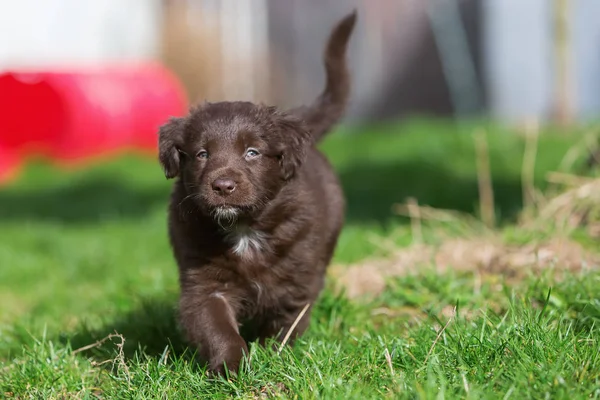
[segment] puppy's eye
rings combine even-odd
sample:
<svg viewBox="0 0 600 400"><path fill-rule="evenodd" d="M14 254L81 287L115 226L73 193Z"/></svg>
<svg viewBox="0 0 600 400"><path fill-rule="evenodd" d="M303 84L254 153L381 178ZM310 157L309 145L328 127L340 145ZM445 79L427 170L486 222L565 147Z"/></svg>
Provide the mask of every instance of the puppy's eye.
<svg viewBox="0 0 600 400"><path fill-rule="evenodd" d="M204 150L200 150L196 155L197 158L200 159L207 159L208 157L208 152Z"/></svg>
<svg viewBox="0 0 600 400"><path fill-rule="evenodd" d="M260 154L256 149L250 148L246 151L245 158L249 159L250 158L254 158L260 155Z"/></svg>

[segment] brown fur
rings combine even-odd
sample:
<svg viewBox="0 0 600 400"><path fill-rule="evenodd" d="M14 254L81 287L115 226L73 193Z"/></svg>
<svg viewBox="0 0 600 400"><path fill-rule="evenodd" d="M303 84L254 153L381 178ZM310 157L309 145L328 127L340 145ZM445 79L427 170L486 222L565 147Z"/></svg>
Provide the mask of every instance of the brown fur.
<svg viewBox="0 0 600 400"><path fill-rule="evenodd" d="M180 274L180 322L191 344L197 347L201 358L208 362L211 372L237 371L248 341L259 340L263 345L268 338L282 339L306 304L313 304L323 287L325 272L333 254L344 219L344 198L337 179L327 160L315 147L316 142L341 118L349 93L349 78L345 60L346 47L355 23L356 15L352 13L339 22L332 32L324 55L327 80L325 91L312 106L287 111L247 102L208 103L192 109L188 116L172 119L159 130L159 158L167 178L176 178L169 210L169 236ZM309 324L310 307L291 335L292 339L303 333Z"/></svg>

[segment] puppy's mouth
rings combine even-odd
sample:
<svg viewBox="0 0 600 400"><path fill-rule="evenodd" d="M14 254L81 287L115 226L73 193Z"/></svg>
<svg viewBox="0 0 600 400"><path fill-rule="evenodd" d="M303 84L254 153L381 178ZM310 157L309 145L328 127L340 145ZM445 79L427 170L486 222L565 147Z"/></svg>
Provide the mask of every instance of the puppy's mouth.
<svg viewBox="0 0 600 400"><path fill-rule="evenodd" d="M217 223L220 226L224 229L228 229L234 226L238 219L242 213L242 209L238 207L229 205L220 205L215 207L211 211L211 215Z"/></svg>

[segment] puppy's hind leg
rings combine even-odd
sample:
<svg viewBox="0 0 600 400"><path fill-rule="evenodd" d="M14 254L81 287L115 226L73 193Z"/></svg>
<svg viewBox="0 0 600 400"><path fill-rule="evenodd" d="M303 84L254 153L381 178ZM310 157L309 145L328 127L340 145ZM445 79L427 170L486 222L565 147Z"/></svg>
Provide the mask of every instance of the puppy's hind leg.
<svg viewBox="0 0 600 400"><path fill-rule="evenodd" d="M305 332L309 325L310 321L310 316L312 309L312 305L307 304L303 307L299 307L289 311L282 315L270 319L263 324L259 331L259 343L264 346L268 339L275 339L277 343L273 345L277 349L284 345L293 346L295 340L301 336Z"/></svg>

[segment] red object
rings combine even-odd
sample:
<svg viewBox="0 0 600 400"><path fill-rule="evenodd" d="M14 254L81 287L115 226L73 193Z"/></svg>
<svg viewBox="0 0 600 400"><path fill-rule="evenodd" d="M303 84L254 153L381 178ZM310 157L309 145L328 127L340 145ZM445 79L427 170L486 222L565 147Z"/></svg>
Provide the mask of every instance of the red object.
<svg viewBox="0 0 600 400"><path fill-rule="evenodd" d="M21 167L21 161L17 155L5 148L0 147L0 185L7 183L15 179L20 171Z"/></svg>
<svg viewBox="0 0 600 400"><path fill-rule="evenodd" d="M157 63L138 64L55 71L35 71L11 72L0 75L0 145L15 151L22 157L33 153L45 155L66 163L103 155L128 148L135 148L156 151L158 127L171 116L182 115L187 111L187 101L179 81L164 67Z"/></svg>

